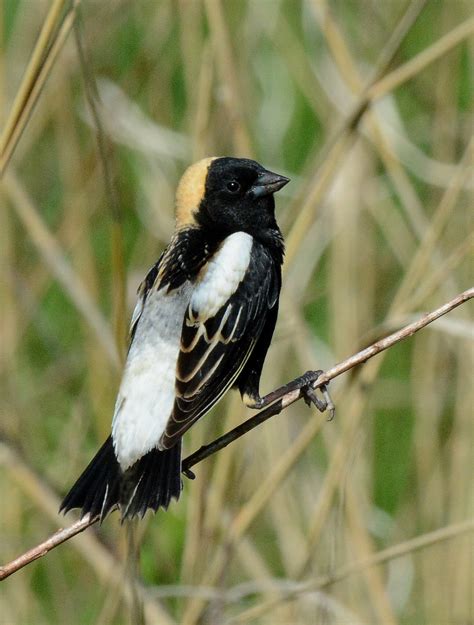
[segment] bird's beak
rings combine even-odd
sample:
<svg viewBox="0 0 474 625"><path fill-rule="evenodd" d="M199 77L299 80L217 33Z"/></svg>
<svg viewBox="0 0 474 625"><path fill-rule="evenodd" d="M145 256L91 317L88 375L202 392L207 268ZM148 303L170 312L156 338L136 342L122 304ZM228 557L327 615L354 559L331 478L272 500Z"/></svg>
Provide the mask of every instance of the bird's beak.
<svg viewBox="0 0 474 625"><path fill-rule="evenodd" d="M269 171L265 171L260 174L252 187L251 186L250 192L253 197L257 198L272 194L278 191L290 181L290 179L284 176Z"/></svg>

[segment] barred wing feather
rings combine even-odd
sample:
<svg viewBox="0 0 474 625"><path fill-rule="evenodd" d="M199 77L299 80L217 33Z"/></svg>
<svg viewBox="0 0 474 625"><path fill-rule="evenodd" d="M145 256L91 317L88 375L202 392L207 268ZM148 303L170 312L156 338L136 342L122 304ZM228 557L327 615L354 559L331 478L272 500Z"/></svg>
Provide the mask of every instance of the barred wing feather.
<svg viewBox="0 0 474 625"><path fill-rule="evenodd" d="M171 448L188 428L211 408L234 382L250 357L264 326L269 312L277 303L279 288L279 280L271 257L263 246L254 241L247 270L234 292L213 316L207 316L200 310L194 309L192 300L186 311L182 329L181 342L177 364L174 408L160 441L160 448Z"/></svg>

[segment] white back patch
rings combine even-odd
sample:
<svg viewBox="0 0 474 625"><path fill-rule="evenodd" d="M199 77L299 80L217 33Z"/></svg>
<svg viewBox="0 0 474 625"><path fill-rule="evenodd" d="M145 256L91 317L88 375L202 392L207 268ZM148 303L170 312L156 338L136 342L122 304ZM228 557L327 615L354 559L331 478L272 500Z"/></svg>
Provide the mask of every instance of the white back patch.
<svg viewBox="0 0 474 625"><path fill-rule="evenodd" d="M189 282L170 293L166 293L166 287L158 291L151 288L142 307L135 316L138 320L133 340L128 354L116 403L112 426L112 436L116 455L122 470L126 470L151 449L159 447L159 442L173 409L175 398L175 384L177 360L179 355L183 320L190 303L196 315L196 321L203 321L215 315L237 289L248 268L253 241L252 236L239 231L226 238L220 248L208 263L195 286Z"/></svg>
<svg viewBox="0 0 474 625"><path fill-rule="evenodd" d="M197 314L196 320L205 320L213 317L234 293L244 277L249 265L253 239L251 235L243 232L237 232L227 237L220 248L206 265L206 269L194 290L191 299L192 311Z"/></svg>
<svg viewBox="0 0 474 625"><path fill-rule="evenodd" d="M188 282L168 295L165 288L158 291L151 289L147 296L128 355L116 403L112 427L112 435L115 452L122 470L126 470L147 452L156 447L172 411L175 398L175 380L176 364L179 352L183 319L190 300L192 285Z"/></svg>

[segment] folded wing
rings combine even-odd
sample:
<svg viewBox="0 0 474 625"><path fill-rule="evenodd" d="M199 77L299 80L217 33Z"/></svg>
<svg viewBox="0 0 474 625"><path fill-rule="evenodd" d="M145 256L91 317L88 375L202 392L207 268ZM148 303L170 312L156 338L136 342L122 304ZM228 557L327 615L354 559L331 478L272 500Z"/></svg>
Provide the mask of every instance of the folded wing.
<svg viewBox="0 0 474 625"><path fill-rule="evenodd" d="M249 253L248 264L233 292L226 295L218 308L219 295L225 293L221 276L214 275L206 287L217 290L212 306L200 296L193 296L186 311L182 328L180 349L177 362L174 408L160 441L160 448L170 448L194 422L206 413L235 381L251 355L264 327L270 311L277 305L280 283L279 275L271 256L260 243L253 241Z"/></svg>

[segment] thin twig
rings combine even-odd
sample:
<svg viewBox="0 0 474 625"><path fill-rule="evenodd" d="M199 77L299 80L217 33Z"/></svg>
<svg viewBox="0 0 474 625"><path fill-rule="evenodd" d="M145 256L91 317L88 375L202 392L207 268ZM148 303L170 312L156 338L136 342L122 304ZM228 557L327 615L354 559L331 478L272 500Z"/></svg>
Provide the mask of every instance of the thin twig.
<svg viewBox="0 0 474 625"><path fill-rule="evenodd" d="M429 313L424 314L420 319L387 336L331 368L321 375L313 385L314 389L325 385L331 380L352 368L364 363L369 359L415 333L424 327L468 300L474 297L474 287L465 291L441 307ZM199 462L223 448L238 438L278 413L301 398L305 392L301 389L297 389L286 394L277 402L254 416L209 444L202 447L183 461L183 470L186 471Z"/></svg>
<svg viewBox="0 0 474 625"><path fill-rule="evenodd" d="M116 599L129 609L133 607L134 593L138 592L146 614L148 624L175 625L175 621L157 598L153 598L142 583L128 573L128 569L124 570L123 563L115 552L102 542L96 532L90 531L78 535L71 547L88 564L95 575L96 580L111 592L116 593ZM57 494L49 484L42 479L23 456L20 450L0 432L0 463L8 472L16 487L20 488L26 500L45 515L50 522L56 523L60 500ZM61 543L62 538L67 540L69 531L73 529L73 536L76 532L75 525L70 528L60 530L50 537L52 544L47 544L48 550ZM34 556L33 549L27 555Z"/></svg>
<svg viewBox="0 0 474 625"><path fill-rule="evenodd" d="M96 518L91 519L87 513L84 517L69 527L60 529L53 534L46 540L38 545L27 551L10 563L0 568L0 580L4 579L10 575L33 561L42 557L50 551L64 542L82 532L96 522Z"/></svg>
<svg viewBox="0 0 474 625"><path fill-rule="evenodd" d="M316 388L323 386L336 377L349 370L365 362L376 355L412 335L437 319L474 297L474 287L463 292L432 312L424 314L417 320L405 326L401 329L374 343L368 347L331 368L318 378L312 386ZM304 394L301 389L290 391L274 404L214 441L198 450L186 458L183 462L183 472L189 471L190 468L225 447L232 442L301 398ZM59 530L49 538L4 566L0 567L0 581L9 576L84 530L98 521L98 516L91 518L87 515L68 528Z"/></svg>

